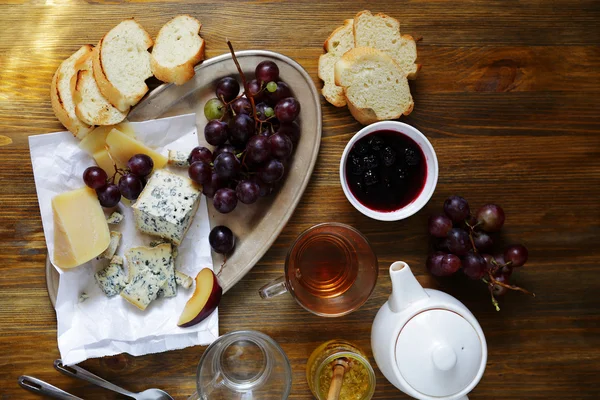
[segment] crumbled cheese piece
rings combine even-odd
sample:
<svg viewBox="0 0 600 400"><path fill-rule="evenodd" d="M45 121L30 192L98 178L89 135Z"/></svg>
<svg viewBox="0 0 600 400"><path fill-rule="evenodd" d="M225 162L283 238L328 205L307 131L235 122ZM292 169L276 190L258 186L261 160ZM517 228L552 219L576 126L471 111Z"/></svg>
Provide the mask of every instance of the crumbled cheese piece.
<svg viewBox="0 0 600 400"><path fill-rule="evenodd" d="M126 277L122 267L122 258L118 256L115 256L107 267L102 270L97 272L94 276L97 283L103 292L110 297L120 294L126 285Z"/></svg>
<svg viewBox="0 0 600 400"><path fill-rule="evenodd" d="M168 164L171 165L178 167L187 167L190 165L188 161L189 155L189 154L181 151L173 150L168 150Z"/></svg>
<svg viewBox="0 0 600 400"><path fill-rule="evenodd" d="M118 224L123 221L124 217L123 214L119 213L120 212L114 211L107 219L107 223L110 224Z"/></svg>
<svg viewBox="0 0 600 400"><path fill-rule="evenodd" d="M193 280L191 277L176 270L175 274L176 284L186 289L190 288L192 286Z"/></svg>
<svg viewBox="0 0 600 400"><path fill-rule="evenodd" d="M102 258L108 259L112 259L116 252L120 242L122 235L120 232L115 231L111 231L110 234L110 242L107 248L100 256Z"/></svg>

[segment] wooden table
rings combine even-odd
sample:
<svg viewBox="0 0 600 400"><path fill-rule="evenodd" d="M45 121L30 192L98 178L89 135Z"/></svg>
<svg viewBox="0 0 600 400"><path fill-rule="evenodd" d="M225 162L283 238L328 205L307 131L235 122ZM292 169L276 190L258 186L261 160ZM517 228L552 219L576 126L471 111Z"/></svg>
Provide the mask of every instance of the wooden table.
<svg viewBox="0 0 600 400"><path fill-rule="evenodd" d="M339 159L346 142L360 127L344 108L338 110L322 100L324 120L321 152L313 177L295 214L269 252L243 280L224 297L220 311L221 333L244 328L261 330L276 339L286 351L294 368L293 399L311 398L303 371L309 354L320 342L339 337L354 341L370 353L370 327L375 314L391 292L387 269L394 260L408 261L423 285L442 289L464 302L480 321L488 341L489 355L486 373L472 395L472 399L600 399L600 287L598 239L600 235L600 5L596 0L516 1L353 1L241 1L203 2L169 0L131 3L64 0L31 1L14 0L0 7L0 270L0 399L35 399L17 386L17 376L30 373L87 399L113 399L107 392L56 373L51 362L58 357L55 314L47 295L44 273L45 246L28 149L27 136L61 130L49 103L50 78L60 62L84 43L96 43L103 34L123 18L134 16L153 36L164 22L177 13L189 13L202 20L208 58L226 52L225 37L233 41L237 49L268 49L288 55L304 66L318 86L317 61L325 37L345 19L366 8L400 18L403 32L423 38L418 47L423 68L417 81L411 84L416 109L405 121L429 136L439 156L440 179L434 196L423 211L405 221L390 223L373 221L355 211L343 196L337 171ZM257 289L280 274L286 252L293 239L308 226L325 221L338 221L356 226L370 239L379 257L380 277L374 294L361 310L343 318L325 319L308 314L287 295L269 303L259 300ZM463 194L475 208L487 201L502 204L508 216L501 240L525 243L530 251L530 262L516 274L518 283L536 292L536 299L514 292L503 298L501 312L494 311L484 285L459 277L440 280L430 277L423 266L428 252L426 220L450 194ZM126 355L86 361L83 366L100 375L135 391L158 386L182 400L194 390L195 367L205 348L195 347L177 351L140 357ZM376 399L406 399L377 371Z"/></svg>

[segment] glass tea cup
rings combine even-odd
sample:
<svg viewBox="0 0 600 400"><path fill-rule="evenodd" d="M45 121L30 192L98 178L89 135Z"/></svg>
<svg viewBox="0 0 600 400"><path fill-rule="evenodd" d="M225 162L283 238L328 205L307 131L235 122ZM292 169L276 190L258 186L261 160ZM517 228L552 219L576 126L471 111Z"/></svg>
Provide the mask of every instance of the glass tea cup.
<svg viewBox="0 0 600 400"><path fill-rule="evenodd" d="M378 265L377 258L368 241L359 231L350 226L339 223L322 223L307 229L295 240L287 254L283 276L262 287L259 291L260 296L265 299L289 292L302 307L318 316L333 317L343 316L358 309L367 301L375 286L378 274Z"/></svg>
<svg viewBox="0 0 600 400"><path fill-rule="evenodd" d="M196 379L197 391L187 400L282 400L287 399L291 391L292 379L292 373L289 361L284 351L272 338L258 331L245 330L231 332L220 337L207 348L201 358L198 366Z"/></svg>

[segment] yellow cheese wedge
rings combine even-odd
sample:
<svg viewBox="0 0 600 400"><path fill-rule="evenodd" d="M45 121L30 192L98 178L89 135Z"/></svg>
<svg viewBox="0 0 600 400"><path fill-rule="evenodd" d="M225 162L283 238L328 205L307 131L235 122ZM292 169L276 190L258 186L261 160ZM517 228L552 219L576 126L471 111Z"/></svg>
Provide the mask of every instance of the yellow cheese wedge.
<svg viewBox="0 0 600 400"><path fill-rule="evenodd" d="M133 138L135 137L135 133L131 124L127 122L124 122L116 125L104 126L98 126L79 142L79 147L87 152L91 155L105 148L106 137L112 129L116 129Z"/></svg>
<svg viewBox="0 0 600 400"><path fill-rule="evenodd" d="M115 173L114 164L115 163L119 169L126 167L115 158L114 163L107 149L101 149L93 154L93 157L99 167L103 169L107 174L109 178ZM120 178L120 174L115 177L115 183L119 183L118 182Z"/></svg>
<svg viewBox="0 0 600 400"><path fill-rule="evenodd" d="M93 189L86 187L57 195L52 200L54 224L54 248L53 261L56 266L66 269L75 267L87 262L99 255L107 248L110 242L110 235L108 225L101 206Z"/></svg>
<svg viewBox="0 0 600 400"><path fill-rule="evenodd" d="M154 169L159 169L164 167L167 163L168 159L164 156L118 130L114 129L106 136L106 143L109 152L115 160L117 160L123 164L126 165L129 159L136 154L145 154L152 158L154 165Z"/></svg>

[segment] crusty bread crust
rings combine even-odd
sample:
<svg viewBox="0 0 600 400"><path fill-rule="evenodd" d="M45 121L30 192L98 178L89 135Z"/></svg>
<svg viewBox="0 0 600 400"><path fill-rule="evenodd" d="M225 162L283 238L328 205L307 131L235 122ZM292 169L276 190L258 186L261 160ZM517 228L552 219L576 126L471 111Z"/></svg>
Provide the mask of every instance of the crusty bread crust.
<svg viewBox="0 0 600 400"><path fill-rule="evenodd" d="M185 62L174 67L168 67L160 64L156 59L152 53L151 58L151 66L152 72L156 78L164 82L171 82L180 85L190 80L195 75L194 66L205 58L205 43L204 39L200 37L201 43L199 50ZM187 14L177 16L185 16L195 20L199 25L199 29L197 33L199 36L202 25L198 20ZM163 30L170 21L163 25L156 38L157 43Z"/></svg>
<svg viewBox="0 0 600 400"><path fill-rule="evenodd" d="M337 51L335 43L337 37L341 34L343 30L350 29L353 25L353 19L346 19L343 25L335 29L325 41L323 47L326 53L320 56L318 64L318 76L323 82L323 86L321 92L325 99L331 104L337 107L342 107L346 105L346 99L342 88L336 85L330 78L332 70L328 68L334 60L332 58L338 58L342 56L339 51ZM352 43L352 47L354 47L354 43Z"/></svg>
<svg viewBox="0 0 600 400"><path fill-rule="evenodd" d="M57 69L51 81L51 91L50 95L52 108L56 116L63 125L77 138L81 139L87 135L94 127L87 124L75 117L76 119L72 118L67 111L64 106L58 86L58 80L69 79L61 73L61 68L66 59ZM92 45L85 45L77 51L84 49L85 53L80 58L80 59L88 56L92 51ZM76 66L79 61L79 59L76 63ZM72 90L70 94L72 95Z"/></svg>
<svg viewBox="0 0 600 400"><path fill-rule="evenodd" d="M122 112L127 112L131 106L135 105L145 95L148 90L147 85L144 90L134 96L129 96L120 92L120 90L113 85L107 77L102 62L102 51L103 41L110 32L109 31L101 38L97 46L97 50L94 54L93 60L93 71L95 79L101 92L115 108ZM131 18L145 34L145 44L147 49L153 45L153 40L140 24L132 18Z"/></svg>

